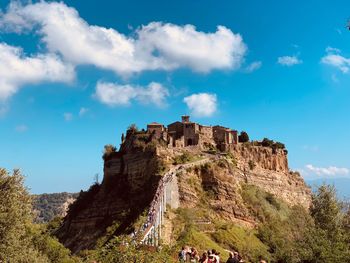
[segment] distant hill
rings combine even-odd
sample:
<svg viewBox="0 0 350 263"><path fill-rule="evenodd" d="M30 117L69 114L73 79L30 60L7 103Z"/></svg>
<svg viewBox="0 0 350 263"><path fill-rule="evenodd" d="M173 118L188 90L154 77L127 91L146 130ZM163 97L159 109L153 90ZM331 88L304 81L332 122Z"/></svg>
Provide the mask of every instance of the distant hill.
<svg viewBox="0 0 350 263"><path fill-rule="evenodd" d="M338 197L341 199L350 199L350 178L324 178L320 179L306 180L306 183L314 189L318 187L317 186L321 185L324 183L331 185L334 185L337 191Z"/></svg>
<svg viewBox="0 0 350 263"><path fill-rule="evenodd" d="M61 192L63 193L58 193L46 194L46 193L38 195L33 195L34 202L33 203L33 207L37 215L37 222L48 222L57 216L65 216L67 210L69 205L74 202L78 195L78 193L73 193Z"/></svg>

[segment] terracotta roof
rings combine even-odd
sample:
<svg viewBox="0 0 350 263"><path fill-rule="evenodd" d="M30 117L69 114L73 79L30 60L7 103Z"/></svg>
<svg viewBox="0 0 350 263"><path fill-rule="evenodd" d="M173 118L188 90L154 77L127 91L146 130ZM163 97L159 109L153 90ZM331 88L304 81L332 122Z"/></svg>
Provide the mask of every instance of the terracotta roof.
<svg viewBox="0 0 350 263"><path fill-rule="evenodd" d="M152 123L147 124L150 125L159 125L163 126L164 125L156 122L152 122Z"/></svg>

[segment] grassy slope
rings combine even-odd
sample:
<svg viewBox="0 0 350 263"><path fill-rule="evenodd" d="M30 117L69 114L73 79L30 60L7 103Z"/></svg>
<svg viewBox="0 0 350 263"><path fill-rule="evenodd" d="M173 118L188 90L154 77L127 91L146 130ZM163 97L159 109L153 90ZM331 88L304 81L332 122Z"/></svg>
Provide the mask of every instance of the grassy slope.
<svg viewBox="0 0 350 263"><path fill-rule="evenodd" d="M217 217L215 213L208 204L211 197L202 191L202 201L200 205L194 208L181 208L176 211L177 217L173 220L174 230L173 234L176 241L176 245L179 249L183 245L195 246L201 254L206 250L211 249L217 249L221 254L223 259L226 260L228 256L227 250L237 250L243 255L245 259L252 262L256 262L260 256L270 260L270 255L268 251L268 247L258 238L256 230L243 227ZM288 217L289 209L287 205L270 194L255 186L249 185L242 185L242 190L241 194L245 204L252 216L258 219L258 221L263 222L271 216L278 216L282 218ZM212 222L209 224L198 224L199 219L208 219ZM197 194L199 189L197 188Z"/></svg>

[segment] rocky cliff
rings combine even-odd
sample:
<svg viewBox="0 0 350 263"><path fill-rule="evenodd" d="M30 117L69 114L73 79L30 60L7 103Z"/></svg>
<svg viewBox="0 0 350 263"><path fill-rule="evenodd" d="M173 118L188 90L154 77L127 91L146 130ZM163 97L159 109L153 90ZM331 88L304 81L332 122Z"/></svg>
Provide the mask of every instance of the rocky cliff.
<svg viewBox="0 0 350 263"><path fill-rule="evenodd" d="M176 187L172 191L176 190L179 201L180 207L189 208L205 203L214 211L216 217L235 222L251 225L260 220L245 203L242 190L245 185L254 185L282 200L289 205L301 205L307 208L310 202L310 190L298 174L290 172L288 166L287 151L270 147L254 146L249 143L233 145L229 152L204 152L195 146L180 148L168 148L159 141L154 140L148 135L144 133L128 134L119 152L110 152L104 156L104 179L101 185L94 185L88 192L82 192L76 202L71 206L62 226L57 232L57 236L64 245L76 252L85 249L91 249L96 245L98 240L107 235L131 234L140 223L152 200L161 176L175 164L189 162L203 158L214 160L205 164L191 167L177 177Z"/></svg>
<svg viewBox="0 0 350 263"><path fill-rule="evenodd" d="M222 218L237 222L252 224L260 219L250 212L242 197L242 187L245 185L253 185L271 194L275 197L282 200L287 204L291 206L298 205L308 208L311 200L311 192L299 174L288 170L287 152L283 150L274 150L268 147L256 146L252 146L248 144L240 144L234 146L229 153L223 158L204 166L189 170L186 174L178 176L181 207L195 207L203 201L203 195L208 195L207 200L211 208Z"/></svg>
<svg viewBox="0 0 350 263"><path fill-rule="evenodd" d="M131 226L146 209L152 199L159 180L160 158L156 156L155 148L150 147L146 149L140 148L133 148L123 149L118 152L113 152L104 157L104 179L101 185L94 184L87 192L81 192L76 202L71 206L62 226L57 232L57 236L62 243L74 252L86 249L90 249L95 246L98 239L107 235L118 235L124 233L130 233L134 230Z"/></svg>

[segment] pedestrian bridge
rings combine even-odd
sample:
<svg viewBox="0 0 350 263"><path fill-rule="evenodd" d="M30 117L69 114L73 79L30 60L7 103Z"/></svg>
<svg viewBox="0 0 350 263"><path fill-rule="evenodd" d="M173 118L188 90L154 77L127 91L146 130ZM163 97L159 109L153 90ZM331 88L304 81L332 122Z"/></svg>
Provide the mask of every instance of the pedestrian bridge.
<svg viewBox="0 0 350 263"><path fill-rule="evenodd" d="M150 205L150 206L146 221L137 234L140 239L142 244L153 246L158 246L160 239L162 235L162 226L167 205L174 209L179 208L179 194L178 187L177 174L184 172L189 168L202 165L211 161L211 158L206 158L193 162L174 166L167 172L166 172L159 182L155 195Z"/></svg>

